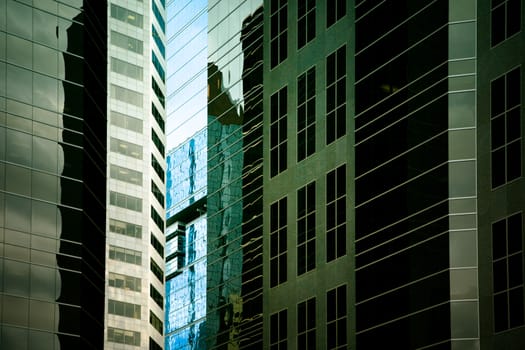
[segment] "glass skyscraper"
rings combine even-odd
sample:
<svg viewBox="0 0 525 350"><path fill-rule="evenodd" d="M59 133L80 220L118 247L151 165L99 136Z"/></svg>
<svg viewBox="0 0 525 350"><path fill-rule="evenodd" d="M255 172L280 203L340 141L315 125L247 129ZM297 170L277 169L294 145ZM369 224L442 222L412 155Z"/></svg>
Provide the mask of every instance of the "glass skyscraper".
<svg viewBox="0 0 525 350"><path fill-rule="evenodd" d="M0 4L0 308L0 349L102 349L104 341L104 289L106 206L106 26L106 1L24 1L2 0Z"/></svg>
<svg viewBox="0 0 525 350"><path fill-rule="evenodd" d="M271 0L231 2L227 1L177 2L167 16L178 24L171 33L168 25L168 52L172 41L175 55L168 57L168 144L179 145L185 128L196 123L207 130L208 147L206 207L207 250L202 256L206 265L206 311L199 315L202 326L189 343L183 335L173 348L286 348L309 349L383 348L385 344L405 349L481 349L520 348L525 347L523 231L524 190L523 186L524 132L523 114L524 6L522 0L359 0L299 1ZM240 281L232 276L241 271L239 298L232 297ZM220 233L226 218L233 224L224 235ZM241 175L241 191L237 192L236 173ZM242 136L235 138L236 125L242 125ZM172 330L173 337L192 322ZM215 137L220 123L224 139ZM234 244L238 234L242 238L239 248ZM239 210L233 203L240 192ZM221 161L214 164L215 149ZM235 219L242 223L238 232Z"/></svg>

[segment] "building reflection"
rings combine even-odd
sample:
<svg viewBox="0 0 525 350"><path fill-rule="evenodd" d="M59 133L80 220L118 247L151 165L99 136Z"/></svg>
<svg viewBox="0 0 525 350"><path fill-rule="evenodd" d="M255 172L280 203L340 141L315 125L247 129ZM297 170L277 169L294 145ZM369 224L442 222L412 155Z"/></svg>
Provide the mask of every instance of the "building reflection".
<svg viewBox="0 0 525 350"><path fill-rule="evenodd" d="M262 342L262 36L263 9L259 7L243 21L239 37L243 60L241 68L210 60L207 69L207 108L208 126L168 154L167 182L168 188L167 204L166 261L166 349L219 349L262 348ZM233 90L228 81L235 73L240 77ZM241 95L232 96L241 87ZM232 69L241 70L232 74Z"/></svg>

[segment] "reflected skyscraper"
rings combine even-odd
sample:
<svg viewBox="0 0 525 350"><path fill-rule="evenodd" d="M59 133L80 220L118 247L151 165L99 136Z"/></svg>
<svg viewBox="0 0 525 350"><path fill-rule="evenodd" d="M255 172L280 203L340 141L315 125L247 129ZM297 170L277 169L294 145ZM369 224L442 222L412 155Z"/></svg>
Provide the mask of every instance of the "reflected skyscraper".
<svg viewBox="0 0 525 350"><path fill-rule="evenodd" d="M1 240L0 259L0 349L67 349L74 348L99 349L103 347L106 195L106 2L95 3L79 1L49 2L35 2L32 6L21 2L8 0L0 2L0 233Z"/></svg>

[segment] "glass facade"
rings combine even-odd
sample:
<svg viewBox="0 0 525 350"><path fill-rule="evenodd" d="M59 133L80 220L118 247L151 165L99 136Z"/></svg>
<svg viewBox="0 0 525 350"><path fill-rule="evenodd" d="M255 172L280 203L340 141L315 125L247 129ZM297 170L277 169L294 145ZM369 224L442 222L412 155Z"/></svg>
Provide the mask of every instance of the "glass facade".
<svg viewBox="0 0 525 350"><path fill-rule="evenodd" d="M104 284L106 200L106 18L107 2L70 1L56 2L24 2L0 0L0 310L0 349L72 349L101 349L104 341Z"/></svg>
<svg viewBox="0 0 525 350"><path fill-rule="evenodd" d="M261 186L262 159L261 128L262 9L259 4L237 3L218 1L200 1L188 3L173 3L168 9L167 29L169 38L168 53L168 91L167 106L169 119L167 123L168 147L174 149L168 153L167 198L166 266L167 280L166 349L224 348L229 347L253 349L262 346L261 264L256 260L262 249L260 240ZM185 142L182 135L192 135ZM202 130L188 131L199 126Z"/></svg>

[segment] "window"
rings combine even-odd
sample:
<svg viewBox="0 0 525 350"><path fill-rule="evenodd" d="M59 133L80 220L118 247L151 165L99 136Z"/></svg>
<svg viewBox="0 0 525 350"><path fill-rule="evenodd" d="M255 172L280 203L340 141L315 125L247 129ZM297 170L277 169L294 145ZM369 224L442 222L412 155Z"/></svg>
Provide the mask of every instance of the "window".
<svg viewBox="0 0 525 350"><path fill-rule="evenodd" d="M306 0L298 2L298 20L297 24L298 42L298 50L304 46L309 42L315 38L316 34L316 5L315 0Z"/></svg>
<svg viewBox="0 0 525 350"><path fill-rule="evenodd" d="M131 276L110 272L109 271L108 278L108 285L111 287L123 289L137 292L141 292L141 279Z"/></svg>
<svg viewBox="0 0 525 350"><path fill-rule="evenodd" d="M114 219L110 218L109 221L109 225L110 231L116 233L136 238L142 238L142 226L135 224Z"/></svg>
<svg viewBox="0 0 525 350"><path fill-rule="evenodd" d="M327 7L326 14L327 12L326 22L327 20L327 28L331 26L337 22L339 20L346 15L346 0L328 0L326 5Z"/></svg>
<svg viewBox="0 0 525 350"><path fill-rule="evenodd" d="M143 27L143 16L135 12L125 8L111 3L111 17L123 22L128 23L134 26L141 28Z"/></svg>
<svg viewBox="0 0 525 350"><path fill-rule="evenodd" d="M160 230L163 231L164 231L164 221L160 215L157 212L153 206L151 206L151 217L152 219Z"/></svg>
<svg viewBox="0 0 525 350"><path fill-rule="evenodd" d="M270 350L287 350L287 310L285 309L271 315L270 316Z"/></svg>
<svg viewBox="0 0 525 350"><path fill-rule="evenodd" d="M142 262L141 257L142 255L140 251L137 251L120 247L110 245L109 250L109 259L120 261L137 265L141 265Z"/></svg>
<svg viewBox="0 0 525 350"><path fill-rule="evenodd" d="M163 183L164 183L164 171L162 167L158 161L156 159L152 153L151 158L151 164L153 168Z"/></svg>
<svg viewBox="0 0 525 350"><path fill-rule="evenodd" d="M156 288L152 285L150 283L150 296L162 310L163 308L163 298L160 292L158 292Z"/></svg>
<svg viewBox="0 0 525 350"><path fill-rule="evenodd" d="M282 283L286 282L287 278L287 198L285 197L270 205L270 287L274 287Z"/></svg>
<svg viewBox="0 0 525 350"><path fill-rule="evenodd" d="M313 154L315 151L315 144L316 140L315 133L315 117L316 115L315 110L316 106L315 101L315 67L312 67L298 78L297 85L298 90L297 95L297 160L298 162Z"/></svg>
<svg viewBox="0 0 525 350"><path fill-rule="evenodd" d="M161 320L150 310L150 315L149 320L151 325L162 335L163 333L163 324Z"/></svg>
<svg viewBox="0 0 525 350"><path fill-rule="evenodd" d="M110 151L113 152L119 153L126 156L132 157L138 159L142 159L142 146L131 143L126 141L111 137L110 142Z"/></svg>
<svg viewBox="0 0 525 350"><path fill-rule="evenodd" d="M143 71L142 67L140 67L122 60L112 57L111 58L111 71L118 73L137 80L143 80Z"/></svg>
<svg viewBox="0 0 525 350"><path fill-rule="evenodd" d="M154 51L152 51L152 62L163 83L165 82L165 72L160 61L157 57Z"/></svg>
<svg viewBox="0 0 525 350"><path fill-rule="evenodd" d="M140 198L121 193L113 191L110 191L110 204L119 207L139 212L142 212L142 199Z"/></svg>
<svg viewBox="0 0 525 350"><path fill-rule="evenodd" d="M520 95L521 97L520 68L518 67L491 82L491 153L492 187L495 188L515 179L521 177L521 107Z"/></svg>
<svg viewBox="0 0 525 350"><path fill-rule="evenodd" d="M270 172L272 177L287 169L287 87L284 87L271 96L270 107L271 118L270 125Z"/></svg>
<svg viewBox="0 0 525 350"><path fill-rule="evenodd" d="M311 298L298 304L297 309L297 320L298 324L297 337L297 349L306 350L316 350L316 297Z"/></svg>
<svg viewBox="0 0 525 350"><path fill-rule="evenodd" d="M164 108L165 104L165 97L161 89L155 80L155 79L152 75L152 88L155 94L159 100L163 108Z"/></svg>
<svg viewBox="0 0 525 350"><path fill-rule="evenodd" d="M141 318L141 306L135 304L108 299L108 313L111 314L132 318L139 319Z"/></svg>
<svg viewBox="0 0 525 350"><path fill-rule="evenodd" d="M152 350L163 350L163 348L158 344L150 337L149 340L149 349Z"/></svg>
<svg viewBox="0 0 525 350"><path fill-rule="evenodd" d="M164 33L165 30L165 22L163 17L155 2L156 1L152 1L152 6L153 12L157 21L159 25L159 26Z"/></svg>
<svg viewBox="0 0 525 350"><path fill-rule="evenodd" d="M523 234L522 213L520 212L493 223L492 228L493 260L492 264L493 268L493 280L494 326L495 332L499 332L520 326L524 324L523 263Z"/></svg>
<svg viewBox="0 0 525 350"><path fill-rule="evenodd" d="M111 83L110 90L111 97L123 102L139 107L143 107L143 95L140 93Z"/></svg>
<svg viewBox="0 0 525 350"><path fill-rule="evenodd" d="M521 30L521 0L492 0L491 9L491 42L492 46L496 45L517 33Z"/></svg>
<svg viewBox="0 0 525 350"><path fill-rule="evenodd" d="M152 36L158 48L160 53L161 53L162 57L165 57L165 47L162 39L159 35L154 26L152 24Z"/></svg>
<svg viewBox="0 0 525 350"><path fill-rule="evenodd" d="M271 68L275 67L287 58L287 36L288 32L287 14L288 7L287 6L287 0L275 0L271 1L270 10L270 46Z"/></svg>
<svg viewBox="0 0 525 350"><path fill-rule="evenodd" d="M115 179L136 185L141 186L142 184L142 173L128 168L122 167L112 164L110 166L110 177Z"/></svg>
<svg viewBox="0 0 525 350"><path fill-rule="evenodd" d="M151 191L161 206L164 208L164 195L156 185L152 179L151 182Z"/></svg>
<svg viewBox="0 0 525 350"><path fill-rule="evenodd" d="M315 217L316 213L316 209L315 180L297 191L297 276L301 275L308 271L313 270L316 264L316 221Z"/></svg>
<svg viewBox="0 0 525 350"><path fill-rule="evenodd" d="M115 31L111 31L111 44L112 44L123 49L131 51L141 55L143 54L143 42L137 39L120 33Z"/></svg>
<svg viewBox="0 0 525 350"><path fill-rule="evenodd" d="M155 145L161 154L162 155L164 155L165 150L165 146L164 145L154 130L155 129L151 129L152 133L152 140Z"/></svg>
<svg viewBox="0 0 525 350"><path fill-rule="evenodd" d="M150 261L150 269L159 280L162 283L164 283L164 279L163 272L159 265L151 258Z"/></svg>
<svg viewBox="0 0 525 350"><path fill-rule="evenodd" d="M152 114L154 117L154 118L162 131L164 132L165 130L165 122L162 116L153 103L152 104Z"/></svg>
<svg viewBox="0 0 525 350"><path fill-rule="evenodd" d="M327 349L346 349L347 343L347 309L346 288L346 284L327 291L327 333L326 337L327 341Z"/></svg>
<svg viewBox="0 0 525 350"><path fill-rule="evenodd" d="M328 56L326 62L326 144L329 144L346 134L346 46L343 46L336 51Z"/></svg>
<svg viewBox="0 0 525 350"><path fill-rule="evenodd" d="M140 119L128 116L124 114L115 111L111 111L110 116L112 126L113 125L133 131L138 133L142 133L143 129L143 121Z"/></svg>
<svg viewBox="0 0 525 350"><path fill-rule="evenodd" d="M326 228L327 232L326 241L326 260L329 262L346 254L346 167L344 164L334 170L329 172L326 177Z"/></svg>
<svg viewBox="0 0 525 350"><path fill-rule="evenodd" d="M139 332L111 327L108 327L107 332L108 330L108 341L118 343L136 346L140 346L140 332Z"/></svg>
<svg viewBox="0 0 525 350"><path fill-rule="evenodd" d="M159 254L162 257L164 257L164 248L160 241L155 237L153 233L151 233L150 239L150 243Z"/></svg>

